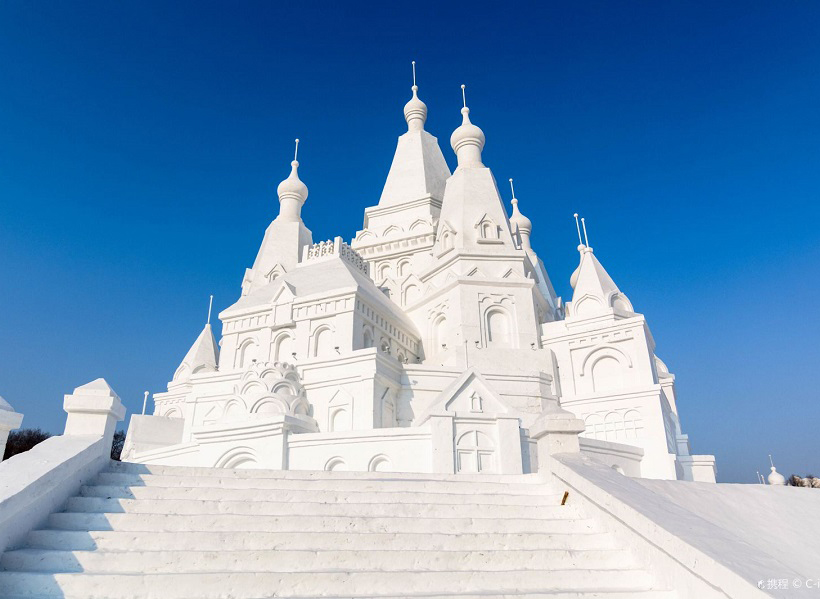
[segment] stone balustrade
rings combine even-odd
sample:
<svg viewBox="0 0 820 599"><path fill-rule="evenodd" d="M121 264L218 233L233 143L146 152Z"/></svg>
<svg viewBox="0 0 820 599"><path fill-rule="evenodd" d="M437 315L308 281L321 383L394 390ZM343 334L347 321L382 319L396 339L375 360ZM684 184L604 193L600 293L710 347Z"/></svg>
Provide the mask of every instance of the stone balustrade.
<svg viewBox="0 0 820 599"><path fill-rule="evenodd" d="M320 259L328 257L337 256L345 260L365 274L369 274L369 263L363 259L362 256L340 237L338 236L332 240L322 241L306 247L304 257L305 261Z"/></svg>

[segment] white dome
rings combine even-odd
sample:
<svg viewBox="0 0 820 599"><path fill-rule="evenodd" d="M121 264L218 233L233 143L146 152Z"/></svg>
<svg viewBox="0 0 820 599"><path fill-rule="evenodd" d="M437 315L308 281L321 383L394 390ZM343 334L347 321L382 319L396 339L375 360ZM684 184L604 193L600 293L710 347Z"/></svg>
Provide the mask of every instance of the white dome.
<svg viewBox="0 0 820 599"><path fill-rule="evenodd" d="M291 162L292 170L288 178L282 181L278 186L277 191L280 201L286 198L298 199L300 202L304 202L308 196L308 187L299 179L298 172L299 162L295 160Z"/></svg>
<svg viewBox="0 0 820 599"><path fill-rule="evenodd" d="M515 231L516 227L521 233L529 235L532 230L532 222L518 210L518 201L515 197L512 200L513 210L509 220Z"/></svg>
<svg viewBox="0 0 820 599"><path fill-rule="evenodd" d="M469 146L477 146L479 154L485 145L485 137L483 131L477 126L471 123L469 116L469 108L465 107L460 110L464 118L462 124L452 133L450 143L454 151L458 154L460 149Z"/></svg>
<svg viewBox="0 0 820 599"><path fill-rule="evenodd" d="M776 467L772 466L771 471L767 478L769 485L786 485L786 480L784 476L776 471Z"/></svg>
<svg viewBox="0 0 820 599"><path fill-rule="evenodd" d="M404 115L410 129L422 129L427 117L427 107L425 103L418 98L417 94L418 86L412 85L413 97L406 104L404 108Z"/></svg>

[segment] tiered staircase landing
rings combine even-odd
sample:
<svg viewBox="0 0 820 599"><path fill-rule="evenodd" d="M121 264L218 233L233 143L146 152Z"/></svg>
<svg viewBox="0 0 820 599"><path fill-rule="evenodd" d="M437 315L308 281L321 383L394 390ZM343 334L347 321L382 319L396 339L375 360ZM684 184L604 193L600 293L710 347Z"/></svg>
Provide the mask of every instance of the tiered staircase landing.
<svg viewBox="0 0 820 599"><path fill-rule="evenodd" d="M24 547L4 553L0 562L0 597L62 597L82 599L288 598L434 597L548 599L673 599L676 593L657 589L652 576L604 530L569 501L562 507L563 489L550 488L533 475L513 476L412 475L385 473L317 472L203 469L115 463L67 503L65 511L51 515L46 528L31 532Z"/></svg>

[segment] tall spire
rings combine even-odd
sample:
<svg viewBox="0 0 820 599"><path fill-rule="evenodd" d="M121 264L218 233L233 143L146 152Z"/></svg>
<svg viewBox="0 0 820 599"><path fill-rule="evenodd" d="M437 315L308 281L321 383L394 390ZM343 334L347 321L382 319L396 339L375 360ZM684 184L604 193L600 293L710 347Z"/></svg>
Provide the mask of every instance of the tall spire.
<svg viewBox="0 0 820 599"><path fill-rule="evenodd" d="M298 264L305 246L312 244L312 235L305 225L301 217L301 209L308 196L308 189L300 179L298 173L298 153L299 139L295 139L294 159L291 163L291 174L278 185L277 192L280 204L279 214L268 226L252 268L247 269L242 284L242 296L271 283L280 274L288 272Z"/></svg>
<svg viewBox="0 0 820 599"><path fill-rule="evenodd" d="M191 375L201 372L213 372L217 370L218 358L218 353L217 344L212 331L210 323L207 323L187 353L174 375L173 382L180 382L187 381Z"/></svg>
<svg viewBox="0 0 820 599"><path fill-rule="evenodd" d="M280 203L280 212L278 218L284 221L296 222L301 220L301 209L308 196L308 188L300 179L298 175L298 169L299 163L297 160L299 139L295 139L295 148L294 159L291 163L292 168L289 177L282 181L277 188L277 192Z"/></svg>
<svg viewBox="0 0 820 599"><path fill-rule="evenodd" d="M462 88L463 107L461 110L463 117L462 125L455 129L451 136L451 145L457 156L458 162L458 169L465 168L480 168L484 167L482 162L481 153L485 143L485 137L481 129L475 125L471 123L469 116L470 111L466 102L466 86L462 83L461 90Z"/></svg>
<svg viewBox="0 0 820 599"><path fill-rule="evenodd" d="M570 280L573 291L571 315L575 317L585 317L606 314L618 313L622 315L632 314L634 310L626 295L622 293L602 265L595 256L591 247L582 243L577 247L580 254L580 263ZM585 232L585 219L581 220Z"/></svg>
<svg viewBox="0 0 820 599"><path fill-rule="evenodd" d="M516 198L512 178L509 179L512 196L511 202L513 207L511 215L509 219L514 234L519 238L521 247L528 252L531 251L531 244L530 239L532 228L532 224L530 220L519 211L518 204L518 199Z"/></svg>
<svg viewBox="0 0 820 599"><path fill-rule="evenodd" d="M394 206L411 203L426 198L433 198L439 202L443 195L446 181L451 174L435 137L424 129L427 116L427 107L418 97L415 73L415 61L412 62L413 76L412 97L404 108L404 114L409 130L399 137L395 153L379 202L379 207ZM438 215L422 212L413 219L434 217ZM368 216L369 226L381 226Z"/></svg>
<svg viewBox="0 0 820 599"><path fill-rule="evenodd" d="M413 79L413 84L411 88L413 94L411 100L407 102L404 108L405 119L407 122L409 131L418 130L422 130L426 121L427 115L427 107L425 103L419 99L417 94L418 88L416 81L415 61L412 61Z"/></svg>

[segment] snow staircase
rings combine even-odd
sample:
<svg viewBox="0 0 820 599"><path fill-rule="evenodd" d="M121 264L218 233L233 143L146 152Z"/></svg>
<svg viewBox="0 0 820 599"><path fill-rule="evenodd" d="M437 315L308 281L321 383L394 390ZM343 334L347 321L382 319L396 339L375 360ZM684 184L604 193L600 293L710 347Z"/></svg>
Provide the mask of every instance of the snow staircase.
<svg viewBox="0 0 820 599"><path fill-rule="evenodd" d="M672 599L676 593L657 589L652 576L597 523L580 512L571 499L562 507L563 489L550 488L533 475L512 476L227 470L114 463L67 503L65 511L52 514L45 529L30 532L25 547L4 553L0 562L0 597L60 597L90 599L156 598L161 599L294 597L303 598L416 597L593 599Z"/></svg>

